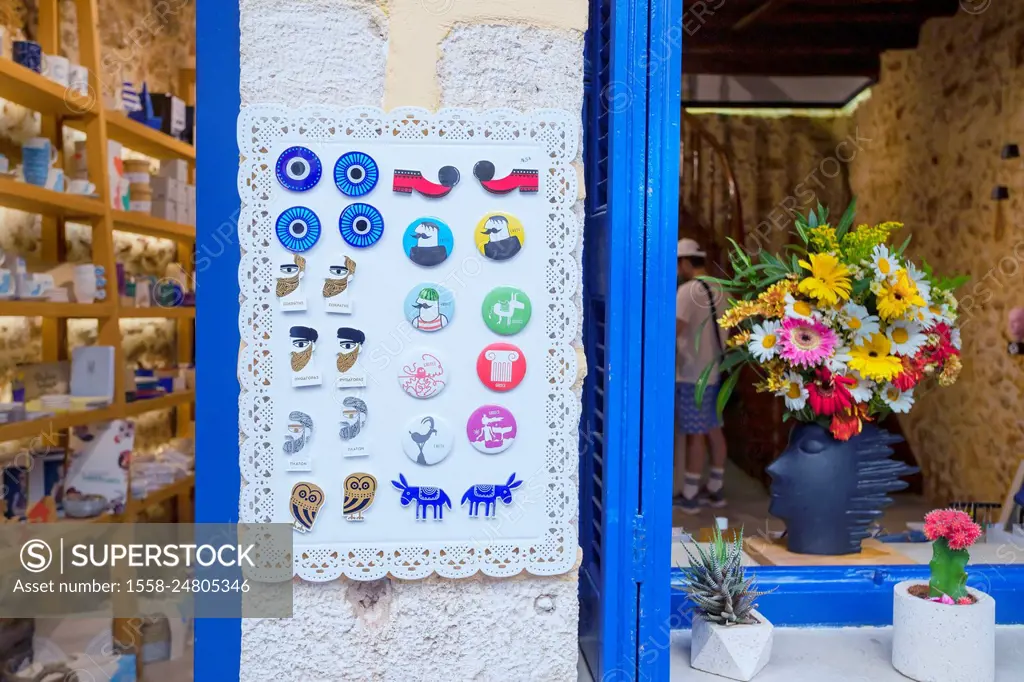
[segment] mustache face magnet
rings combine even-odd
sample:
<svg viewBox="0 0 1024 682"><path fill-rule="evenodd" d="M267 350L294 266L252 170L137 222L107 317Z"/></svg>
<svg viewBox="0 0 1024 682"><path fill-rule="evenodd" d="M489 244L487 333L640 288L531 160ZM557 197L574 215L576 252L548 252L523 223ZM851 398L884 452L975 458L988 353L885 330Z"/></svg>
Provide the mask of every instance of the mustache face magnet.
<svg viewBox="0 0 1024 682"><path fill-rule="evenodd" d="M282 263L278 268L280 274L276 279L275 293L279 300L279 304L282 311L304 311L306 307L306 301L301 288L306 268L306 260L302 255L294 254L291 262Z"/></svg>
<svg viewBox="0 0 1024 682"><path fill-rule="evenodd" d="M339 374L335 384L337 388L366 387L366 375L364 369L358 363L359 354L366 340L365 333L358 329L347 327L337 329L338 349L336 357L336 367Z"/></svg>
<svg viewBox="0 0 1024 682"><path fill-rule="evenodd" d="M282 448L284 453L289 457L288 466L288 471L311 471L311 457L312 449L309 442L312 438L314 427L312 418L306 413L299 411L293 411L289 414Z"/></svg>
<svg viewBox="0 0 1024 682"><path fill-rule="evenodd" d="M515 257L525 245L525 231L519 219L509 213L489 213L478 222L474 235L474 240L480 253L489 259L495 261L504 261Z"/></svg>
<svg viewBox="0 0 1024 682"><path fill-rule="evenodd" d="M454 242L452 231L447 224L437 218L420 218L409 225L403 236L403 247L410 260L421 267L434 267L446 261L452 253Z"/></svg>
<svg viewBox="0 0 1024 682"><path fill-rule="evenodd" d="M357 266L355 261L347 255L342 254L330 260L325 277L322 292L325 304L325 308L328 313L349 314L353 313L351 297L351 286L355 277Z"/></svg>
<svg viewBox="0 0 1024 682"><path fill-rule="evenodd" d="M318 338L318 333L313 327L299 326L292 326L289 332L291 343L290 363L293 387L302 387L319 385L323 382L317 368L314 355Z"/></svg>

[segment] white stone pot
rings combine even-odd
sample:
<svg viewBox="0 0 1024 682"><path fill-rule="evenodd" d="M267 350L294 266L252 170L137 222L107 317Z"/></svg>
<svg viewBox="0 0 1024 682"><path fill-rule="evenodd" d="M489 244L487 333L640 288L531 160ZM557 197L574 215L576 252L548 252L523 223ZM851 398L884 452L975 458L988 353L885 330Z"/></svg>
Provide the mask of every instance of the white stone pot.
<svg viewBox="0 0 1024 682"><path fill-rule="evenodd" d="M757 624L725 626L709 623L695 615L692 624L691 647L691 667L742 682L747 682L760 672L769 661L773 642L773 626L765 617L755 610L752 614L761 622Z"/></svg>
<svg viewBox="0 0 1024 682"><path fill-rule="evenodd" d="M894 610L892 664L897 671L918 682L995 682L995 600L990 596L972 588L966 589L978 601L972 605L947 605L914 596L909 593L909 587L928 583L918 580L909 580L897 584L894 589Z"/></svg>

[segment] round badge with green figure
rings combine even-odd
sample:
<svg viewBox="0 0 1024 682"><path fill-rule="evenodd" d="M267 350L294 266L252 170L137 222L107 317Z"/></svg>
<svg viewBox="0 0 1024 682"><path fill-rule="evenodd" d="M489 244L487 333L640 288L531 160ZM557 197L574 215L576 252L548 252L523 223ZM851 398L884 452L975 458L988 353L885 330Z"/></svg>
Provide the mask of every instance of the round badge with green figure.
<svg viewBox="0 0 1024 682"><path fill-rule="evenodd" d="M532 307L530 299L521 289L509 286L501 286L493 289L485 296L482 308L482 314L486 325L495 333L509 336L517 334L525 328L529 321L532 313Z"/></svg>

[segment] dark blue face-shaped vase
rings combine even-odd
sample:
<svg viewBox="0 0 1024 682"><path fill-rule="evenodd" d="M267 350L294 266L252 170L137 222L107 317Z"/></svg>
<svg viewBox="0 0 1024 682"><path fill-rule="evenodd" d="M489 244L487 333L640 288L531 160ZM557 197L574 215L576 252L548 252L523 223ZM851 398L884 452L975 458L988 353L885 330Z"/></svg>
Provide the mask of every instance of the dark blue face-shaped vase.
<svg viewBox="0 0 1024 682"><path fill-rule="evenodd" d="M893 502L888 493L904 489L909 484L899 478L917 472L917 468L888 459L894 453L890 445L903 439L873 425L865 424L862 433L845 442L834 439L828 430L815 423L797 424L792 430L788 447L767 469L772 479L769 513L787 522L787 549L797 554L838 555L860 552L862 540L869 537L868 526L882 516L882 509Z"/></svg>

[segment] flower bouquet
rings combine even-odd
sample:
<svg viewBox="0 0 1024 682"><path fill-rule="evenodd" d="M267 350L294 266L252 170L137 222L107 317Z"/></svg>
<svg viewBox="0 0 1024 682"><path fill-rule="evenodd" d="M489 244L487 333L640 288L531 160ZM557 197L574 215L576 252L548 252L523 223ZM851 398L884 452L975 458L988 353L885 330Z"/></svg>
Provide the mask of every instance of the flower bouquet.
<svg viewBox="0 0 1024 682"><path fill-rule="evenodd" d="M794 223L799 242L785 247L792 253L775 255L762 251L755 262L733 241L729 257L735 274L729 279L706 277L734 296L733 304L719 319L721 327L733 330L720 368L732 374L723 382L717 405L720 414L745 364L753 367L761 378L756 388L783 398L786 409L784 418L821 424L838 440L847 440L860 433L864 422L881 419L891 412L906 413L925 380L935 380L944 387L954 383L960 371L961 334L956 325L958 304L952 292L967 278L938 278L927 264L916 265L904 255L910 239L895 247L889 237L904 225L895 221L853 228L855 202L851 204L836 225L829 224L827 210L820 206L805 219L800 215ZM698 383L695 395L700 402L711 371L709 367Z"/></svg>

